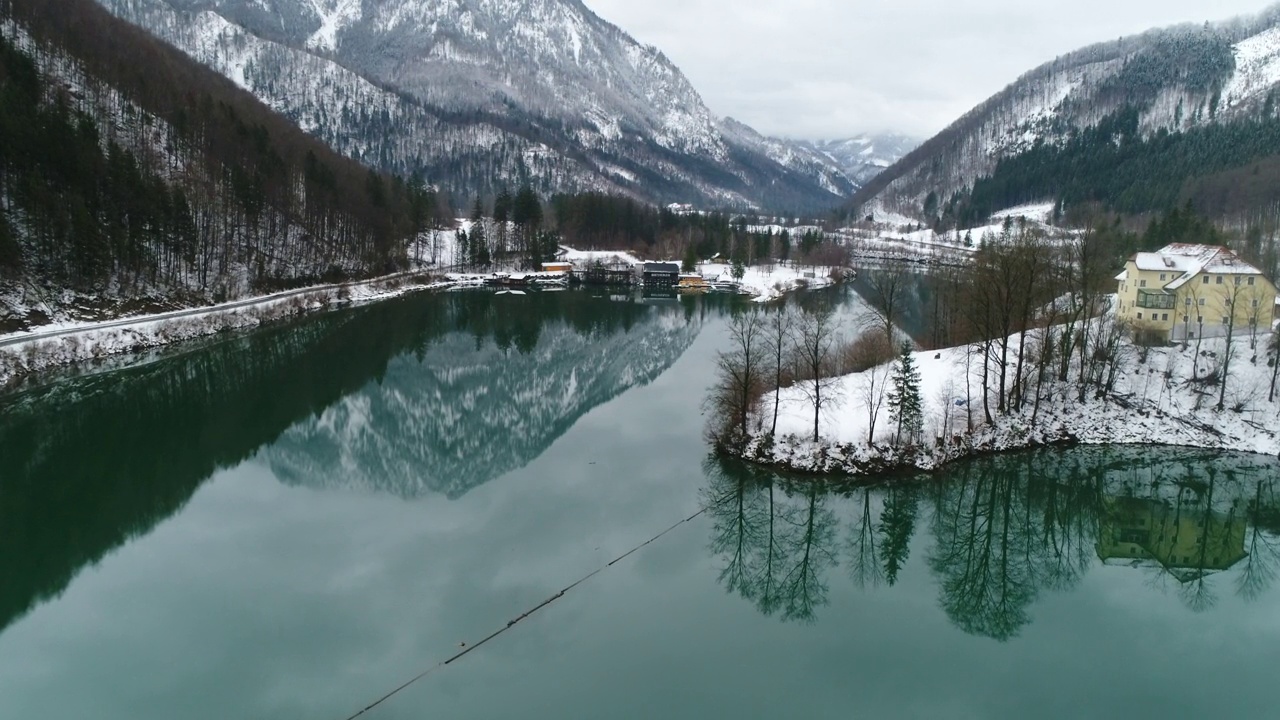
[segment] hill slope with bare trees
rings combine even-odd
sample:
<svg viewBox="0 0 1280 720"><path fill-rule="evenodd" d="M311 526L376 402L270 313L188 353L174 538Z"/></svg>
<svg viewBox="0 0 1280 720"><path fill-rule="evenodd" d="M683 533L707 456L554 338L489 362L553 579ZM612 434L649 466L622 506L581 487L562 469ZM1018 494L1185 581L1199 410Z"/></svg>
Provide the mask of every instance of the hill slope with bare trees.
<svg viewBox="0 0 1280 720"><path fill-rule="evenodd" d="M235 298L253 292L386 272L403 266L408 241L427 224L435 201L426 190L371 171L329 149L231 83L139 29L114 18L90 0L3 0L0 4L0 304L0 323L12 330L79 306L86 315L130 304L141 309Z"/></svg>

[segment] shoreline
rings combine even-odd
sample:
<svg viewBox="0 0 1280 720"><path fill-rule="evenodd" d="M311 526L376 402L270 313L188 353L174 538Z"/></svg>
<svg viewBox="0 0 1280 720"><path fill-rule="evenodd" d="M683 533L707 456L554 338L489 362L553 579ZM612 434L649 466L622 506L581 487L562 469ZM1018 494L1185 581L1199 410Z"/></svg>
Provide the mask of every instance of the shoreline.
<svg viewBox="0 0 1280 720"><path fill-rule="evenodd" d="M430 272L413 271L346 283L305 288L238 300L213 306L197 307L157 314L114 319L93 323L0 336L0 393L7 393L33 376L82 363L99 361L235 331L248 330L315 312L380 301L418 292L448 289L456 284Z"/></svg>
<svg viewBox="0 0 1280 720"><path fill-rule="evenodd" d="M1149 362L1135 362L1124 370L1117 390L1102 398L1090 393L1085 401L1078 401L1079 386L1071 381L1047 383L1038 410L1031 404L987 423L972 403L951 403L954 375L945 375L956 351L916 354L917 363L933 363L934 374L925 378L947 389L941 402L936 391L926 394L929 426L922 442L912 447L895 447L891 439L893 426L887 415L882 415L873 442L869 442L865 414L854 399L860 373L838 379L836 389L848 403L828 410L820 425L819 441L814 442L812 411L794 391L783 390L777 437L759 430L738 447L721 448L719 452L765 467L816 477L851 478L937 471L952 463L983 456L1048 447L1081 446L1168 446L1280 457L1280 405L1268 399L1271 371L1260 349L1254 363L1242 356L1233 372L1229 401L1222 410L1216 409L1216 389L1207 393L1190 379L1193 354L1175 347L1152 350Z"/></svg>
<svg viewBox="0 0 1280 720"><path fill-rule="evenodd" d="M718 454L770 470L820 481L838 482L854 480L895 480L899 478L939 474L956 464L988 457L1013 454L1042 449L1067 449L1085 447L1140 447L1194 449L1216 452L1248 454L1280 460L1280 454L1267 450L1201 442L1170 442L1157 439L1083 439L1062 426L1045 433L1029 433L1016 440L995 442L989 427L954 439L940 455L915 449L894 448L889 445L862 445L804 440L791 436L775 439L765 436L754 437L741 450L717 449ZM784 454L778 455L779 446Z"/></svg>
<svg viewBox="0 0 1280 720"><path fill-rule="evenodd" d="M481 286L480 275L427 271L408 271L360 281L296 289L209 306L187 308L161 313L66 325L53 324L0 336L0 394L8 393L33 377L83 363L98 362L236 331L250 330L311 313L391 299L414 293ZM756 302L776 298L765 293L751 296ZM806 287L800 285L781 294L785 295Z"/></svg>

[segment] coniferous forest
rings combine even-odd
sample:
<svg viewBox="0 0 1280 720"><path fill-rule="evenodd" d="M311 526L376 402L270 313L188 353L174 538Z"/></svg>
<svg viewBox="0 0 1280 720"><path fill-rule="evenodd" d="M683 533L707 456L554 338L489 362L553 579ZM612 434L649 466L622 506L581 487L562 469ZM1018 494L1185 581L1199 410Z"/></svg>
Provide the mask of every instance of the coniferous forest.
<svg viewBox="0 0 1280 720"><path fill-rule="evenodd" d="M1272 160L1280 149L1280 120L1268 114L1259 120L1200 126L1181 133L1160 132L1144 138L1138 128L1139 110L1130 106L1091 128L1077 134L1061 145L1040 143L1023 153L1001 160L992 175L978 179L968 196L957 195L947 209L961 227L983 221L997 210L1045 198L1054 198L1065 208L1096 202L1116 212L1131 214L1165 212L1191 201L1199 211L1215 217L1280 200L1280 174ZM1246 176L1260 182L1265 168L1270 198L1254 193L1248 198L1217 191L1223 184L1224 177L1244 168Z"/></svg>
<svg viewBox="0 0 1280 720"><path fill-rule="evenodd" d="M2 0L0 11L5 23L0 56L0 279L53 291L67 289L97 295L179 295L220 300L254 291L393 271L405 263L407 243L431 223L436 201L428 188L368 170L334 152L230 83L136 28L113 18L90 0Z"/></svg>

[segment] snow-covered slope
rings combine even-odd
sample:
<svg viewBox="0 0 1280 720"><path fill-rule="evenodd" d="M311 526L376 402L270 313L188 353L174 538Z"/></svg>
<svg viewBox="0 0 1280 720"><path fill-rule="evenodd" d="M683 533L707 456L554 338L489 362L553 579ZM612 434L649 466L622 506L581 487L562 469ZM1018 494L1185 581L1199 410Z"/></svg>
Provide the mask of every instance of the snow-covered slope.
<svg viewBox="0 0 1280 720"><path fill-rule="evenodd" d="M363 489L413 497L434 491L455 498L538 457L585 413L631 388L654 380L680 357L701 331L701 322L674 308L651 308L630 330L586 335L563 323L548 324L530 353L503 350L490 341L479 348L472 333L454 332L434 344L423 358L407 355L391 360L383 377L290 429L261 455L283 481L303 485Z"/></svg>
<svg viewBox="0 0 1280 720"><path fill-rule="evenodd" d="M873 135L866 134L844 139L819 141L808 144L813 150L830 159L848 176L861 185L870 181L909 152L920 145L920 140L902 135L892 134Z"/></svg>
<svg viewBox="0 0 1280 720"><path fill-rule="evenodd" d="M1084 48L1030 71L864 185L854 198L854 206L866 213L900 213L923 220L922 207L929 192L943 201L971 187L976 178L989 174L1001 158L1013 156L1040 143L1058 144L1129 105L1139 110L1139 131L1146 137L1162 131L1176 133L1213 123L1227 123L1274 114L1280 68L1280 12L1280 5L1258 16L1217 25L1173 27Z"/></svg>
<svg viewBox="0 0 1280 720"><path fill-rule="evenodd" d="M238 82L344 152L372 164L402 173L419 172L462 195L531 177L544 191L610 190L652 200L740 206L830 208L857 187L823 156L807 155L798 161L727 134L682 73L658 49L640 44L573 0L98 0L114 13L146 28Z"/></svg>

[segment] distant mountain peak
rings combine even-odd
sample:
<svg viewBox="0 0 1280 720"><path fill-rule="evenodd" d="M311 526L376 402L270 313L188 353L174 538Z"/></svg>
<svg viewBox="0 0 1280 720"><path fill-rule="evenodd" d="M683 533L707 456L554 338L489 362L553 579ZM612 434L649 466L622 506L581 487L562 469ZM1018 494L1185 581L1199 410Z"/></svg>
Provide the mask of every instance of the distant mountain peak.
<svg viewBox="0 0 1280 720"><path fill-rule="evenodd" d="M544 192L607 191L656 202L691 202L702 206L777 207L814 210L835 207L858 187L832 160L789 142L726 131L682 72L659 49L640 43L575 0L98 0L114 13L142 26L232 78L312 132L358 160L403 174L418 172L464 196L530 180Z"/></svg>
<svg viewBox="0 0 1280 720"><path fill-rule="evenodd" d="M867 183L885 169L891 166L920 144L920 140L902 134L882 133L878 134L863 134L842 139L817 141L808 144L812 149L840 167L842 171L860 185Z"/></svg>

